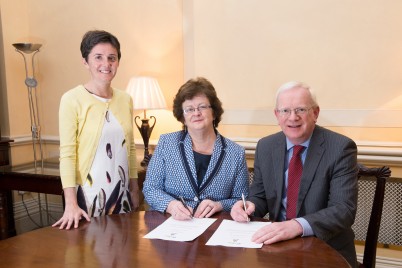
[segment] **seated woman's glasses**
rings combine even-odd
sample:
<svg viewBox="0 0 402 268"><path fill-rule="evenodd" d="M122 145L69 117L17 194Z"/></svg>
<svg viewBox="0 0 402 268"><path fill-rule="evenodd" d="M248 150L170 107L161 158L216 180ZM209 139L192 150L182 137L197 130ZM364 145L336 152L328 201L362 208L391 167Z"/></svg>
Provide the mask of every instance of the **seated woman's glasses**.
<svg viewBox="0 0 402 268"><path fill-rule="evenodd" d="M202 112L212 107L209 105L200 105L196 108L192 107L187 107L183 109L184 113L184 114L188 115L190 114L194 114L196 110L200 112Z"/></svg>

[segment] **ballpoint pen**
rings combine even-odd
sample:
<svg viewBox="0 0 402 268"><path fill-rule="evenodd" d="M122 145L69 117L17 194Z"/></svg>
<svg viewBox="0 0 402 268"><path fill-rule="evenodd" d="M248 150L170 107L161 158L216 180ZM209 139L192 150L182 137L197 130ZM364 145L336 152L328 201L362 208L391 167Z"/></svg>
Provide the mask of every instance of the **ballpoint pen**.
<svg viewBox="0 0 402 268"><path fill-rule="evenodd" d="M190 212L190 215L189 215L192 220L193 217L192 212L190 210L187 205L186 205L184 200L182 196L180 196L180 201L185 208Z"/></svg>
<svg viewBox="0 0 402 268"><path fill-rule="evenodd" d="M246 202L243 192L242 194L242 198L244 209L245 213L247 209L246 206ZM247 221L250 221L249 217L247 217Z"/></svg>

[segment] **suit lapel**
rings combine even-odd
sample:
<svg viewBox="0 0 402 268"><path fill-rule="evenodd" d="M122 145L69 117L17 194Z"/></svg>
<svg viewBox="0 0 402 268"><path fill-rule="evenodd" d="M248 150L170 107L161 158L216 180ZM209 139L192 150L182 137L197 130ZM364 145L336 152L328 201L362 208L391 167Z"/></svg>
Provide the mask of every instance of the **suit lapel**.
<svg viewBox="0 0 402 268"><path fill-rule="evenodd" d="M322 132L318 126L316 126L309 144L309 146L303 169L299 192L297 206L297 213L298 215L301 205L305 198L315 176L315 174L325 150L326 149L322 146L325 141Z"/></svg>
<svg viewBox="0 0 402 268"><path fill-rule="evenodd" d="M282 198L284 186L284 172L285 168L284 166L286 154L286 139L284 135L278 140L277 144L272 151L273 166L272 167L274 171L274 177L273 181L275 182L275 190L277 194L274 211L273 219L278 220L279 214L281 207Z"/></svg>

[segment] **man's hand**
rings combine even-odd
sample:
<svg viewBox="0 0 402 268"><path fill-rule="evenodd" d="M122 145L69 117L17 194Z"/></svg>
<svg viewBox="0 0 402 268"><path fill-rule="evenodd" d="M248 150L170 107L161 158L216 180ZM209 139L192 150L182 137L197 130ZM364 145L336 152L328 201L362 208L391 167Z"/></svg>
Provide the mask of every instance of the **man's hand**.
<svg viewBox="0 0 402 268"><path fill-rule="evenodd" d="M272 244L280 241L289 240L299 236L303 234L303 230L301 225L295 220L290 220L282 222L275 222L261 228L254 234L251 241L257 243Z"/></svg>
<svg viewBox="0 0 402 268"><path fill-rule="evenodd" d="M231 210L231 215L232 219L238 222L245 222L249 221L249 215L250 215L255 211L255 207L254 203L250 202L251 201L246 201L246 211L244 210L244 206L243 201L240 200L234 204Z"/></svg>

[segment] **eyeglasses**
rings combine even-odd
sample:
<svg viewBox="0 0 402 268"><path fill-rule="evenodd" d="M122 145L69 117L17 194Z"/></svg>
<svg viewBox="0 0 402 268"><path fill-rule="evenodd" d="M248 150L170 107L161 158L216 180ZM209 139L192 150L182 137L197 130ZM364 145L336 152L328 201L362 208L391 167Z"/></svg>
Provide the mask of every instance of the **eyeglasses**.
<svg viewBox="0 0 402 268"><path fill-rule="evenodd" d="M282 117L289 117L291 115L292 111L296 114L294 115L298 115L300 116L305 114L308 113L309 110L313 108L314 107L298 107L294 109L287 108L281 109L276 109L277 113Z"/></svg>
<svg viewBox="0 0 402 268"><path fill-rule="evenodd" d="M183 109L184 114L188 115L190 114L194 114L196 110L200 112L202 112L212 107L209 105L200 105L196 108L192 107L187 107Z"/></svg>

